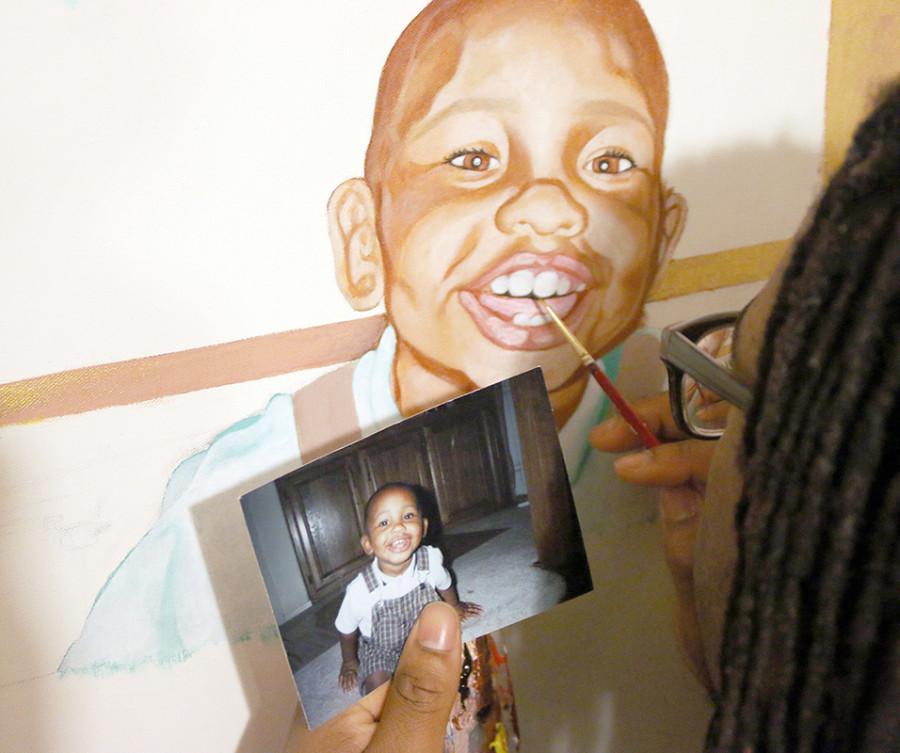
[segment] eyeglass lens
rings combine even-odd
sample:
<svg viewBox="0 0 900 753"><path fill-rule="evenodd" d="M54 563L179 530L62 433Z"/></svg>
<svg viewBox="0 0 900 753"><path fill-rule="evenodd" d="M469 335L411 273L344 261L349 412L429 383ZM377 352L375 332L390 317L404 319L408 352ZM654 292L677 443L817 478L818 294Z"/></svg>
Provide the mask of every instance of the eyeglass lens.
<svg viewBox="0 0 900 753"><path fill-rule="evenodd" d="M724 431L729 404L718 396L714 391L699 383L691 376L685 373L681 380L682 404L688 425L699 434L709 436L717 436ZM697 348L705 353L726 369L730 369L731 361L733 325L728 325L707 331L695 344Z"/></svg>

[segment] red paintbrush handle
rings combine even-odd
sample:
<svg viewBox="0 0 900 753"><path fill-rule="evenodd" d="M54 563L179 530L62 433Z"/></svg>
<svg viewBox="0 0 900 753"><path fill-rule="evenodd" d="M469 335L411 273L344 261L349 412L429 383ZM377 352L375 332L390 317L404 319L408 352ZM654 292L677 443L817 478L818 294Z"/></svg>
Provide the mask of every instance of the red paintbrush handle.
<svg viewBox="0 0 900 753"><path fill-rule="evenodd" d="M647 449L657 446L661 443L650 430L646 424L635 412L602 369L597 364L592 362L588 366L591 373L600 386L613 403L620 414L636 433Z"/></svg>

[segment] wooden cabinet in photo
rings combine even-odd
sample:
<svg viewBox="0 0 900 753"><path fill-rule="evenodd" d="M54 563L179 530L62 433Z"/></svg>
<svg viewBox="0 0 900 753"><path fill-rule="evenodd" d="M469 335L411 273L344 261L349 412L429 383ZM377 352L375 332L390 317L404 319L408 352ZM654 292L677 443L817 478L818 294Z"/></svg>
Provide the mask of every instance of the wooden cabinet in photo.
<svg viewBox="0 0 900 753"><path fill-rule="evenodd" d="M393 480L420 485L432 492L439 511L428 514L440 516L438 528L515 503L500 390L487 389L462 398L465 404L451 403L431 409L307 465L279 480L277 486L297 557L311 600L316 601L343 587L369 561L360 544L365 502L378 487Z"/></svg>

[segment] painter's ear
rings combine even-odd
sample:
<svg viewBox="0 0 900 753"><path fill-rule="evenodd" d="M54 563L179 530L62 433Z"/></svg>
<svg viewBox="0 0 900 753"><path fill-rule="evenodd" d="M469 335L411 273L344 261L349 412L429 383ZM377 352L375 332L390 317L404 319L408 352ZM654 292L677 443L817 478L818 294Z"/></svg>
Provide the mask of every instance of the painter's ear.
<svg viewBox="0 0 900 753"><path fill-rule="evenodd" d="M687 216L687 204L683 196L670 188L665 188L663 194L660 238L657 263L657 281L660 279L673 255L675 249L684 229Z"/></svg>
<svg viewBox="0 0 900 753"><path fill-rule="evenodd" d="M367 183L360 177L343 182L332 194L328 203L329 232L334 258L337 282L346 299L355 310L368 310L377 305L384 296L384 268L382 251L376 232L376 215L373 194Z"/></svg>
<svg viewBox="0 0 900 753"><path fill-rule="evenodd" d="M361 536L360 541L362 547L366 555L371 556L375 553L368 535L365 534Z"/></svg>

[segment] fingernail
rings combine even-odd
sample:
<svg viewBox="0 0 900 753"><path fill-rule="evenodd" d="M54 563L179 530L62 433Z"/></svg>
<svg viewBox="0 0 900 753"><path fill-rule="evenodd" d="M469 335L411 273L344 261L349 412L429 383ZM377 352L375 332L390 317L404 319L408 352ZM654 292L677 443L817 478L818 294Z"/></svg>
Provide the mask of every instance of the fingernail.
<svg viewBox="0 0 900 753"><path fill-rule="evenodd" d="M437 604L425 606L419 617L417 635L417 641L421 647L433 651L446 652L454 648L459 639L458 630L458 620L452 608L444 608Z"/></svg>
<svg viewBox="0 0 900 753"><path fill-rule="evenodd" d="M674 523L683 522L696 516L699 510L700 498L696 490L689 487L671 487L660 490L660 512L665 521Z"/></svg>
<svg viewBox="0 0 900 753"><path fill-rule="evenodd" d="M626 455L616 459L614 463L616 470L620 470L631 471L640 469L650 465L653 461L653 455L648 451Z"/></svg>

